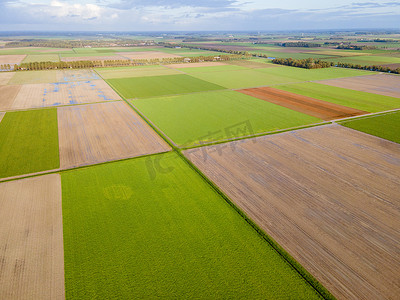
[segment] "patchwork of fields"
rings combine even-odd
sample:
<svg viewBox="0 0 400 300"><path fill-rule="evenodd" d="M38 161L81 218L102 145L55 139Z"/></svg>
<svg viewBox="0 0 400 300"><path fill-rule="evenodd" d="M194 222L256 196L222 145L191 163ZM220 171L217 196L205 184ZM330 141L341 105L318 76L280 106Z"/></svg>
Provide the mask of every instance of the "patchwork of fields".
<svg viewBox="0 0 400 300"><path fill-rule="evenodd" d="M93 298L201 298L300 299L331 298L330 292L339 299L394 298L400 293L400 286L392 278L400 278L400 261L396 257L400 242L398 209L400 148L398 142L400 95L397 89L400 77L358 70L335 68L310 70L273 65L262 59L237 61L69 70L0 72L0 255L3 260L0 279L0 298L74 299ZM153 47L155 48L15 49L15 53L27 61L34 61L42 57L67 59L119 57L148 58L215 54L211 51ZM290 55L296 49L287 49L282 55ZM331 56L330 52L321 51L320 56ZM315 55L311 53L294 53L301 56ZM273 46L263 51L274 53Z"/></svg>

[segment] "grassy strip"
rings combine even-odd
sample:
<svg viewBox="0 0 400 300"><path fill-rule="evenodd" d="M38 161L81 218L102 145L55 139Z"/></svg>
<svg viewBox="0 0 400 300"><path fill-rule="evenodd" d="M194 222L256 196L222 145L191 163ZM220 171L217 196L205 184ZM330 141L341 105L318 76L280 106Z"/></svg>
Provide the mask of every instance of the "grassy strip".
<svg viewBox="0 0 400 300"><path fill-rule="evenodd" d="M339 121L338 123L344 126L357 130L395 142L400 144L400 137L399 133L400 123L400 111L399 111L358 118L354 118L350 120Z"/></svg>
<svg viewBox="0 0 400 300"><path fill-rule="evenodd" d="M0 124L0 178L54 169L58 169L59 165L58 132L57 119L57 111L55 108L47 109L16 112L7 112Z"/></svg>

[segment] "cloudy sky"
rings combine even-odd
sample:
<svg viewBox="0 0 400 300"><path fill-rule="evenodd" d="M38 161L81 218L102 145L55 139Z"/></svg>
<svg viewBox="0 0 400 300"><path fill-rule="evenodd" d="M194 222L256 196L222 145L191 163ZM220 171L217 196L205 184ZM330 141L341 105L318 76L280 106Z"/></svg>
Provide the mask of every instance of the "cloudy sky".
<svg viewBox="0 0 400 300"><path fill-rule="evenodd" d="M214 30L218 31L249 30L269 31L276 30L303 30L359 28L400 28L400 1L379 1L357 2L345 0L282 0L278 1L262 0L78 0L65 1L61 0L0 0L0 30L65 30L157 31L175 31Z"/></svg>

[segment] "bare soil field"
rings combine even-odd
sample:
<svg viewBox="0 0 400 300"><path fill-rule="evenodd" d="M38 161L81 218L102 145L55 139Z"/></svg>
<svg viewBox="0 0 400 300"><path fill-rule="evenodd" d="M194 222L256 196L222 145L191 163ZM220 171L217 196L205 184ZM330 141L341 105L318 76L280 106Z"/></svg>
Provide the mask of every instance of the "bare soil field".
<svg viewBox="0 0 400 300"><path fill-rule="evenodd" d="M176 55L174 54L161 52L155 51L148 51L144 52L121 52L117 53L117 54L122 56L127 59L133 59L131 60L140 59L146 59L165 58L170 58L181 57L180 55Z"/></svg>
<svg viewBox="0 0 400 300"><path fill-rule="evenodd" d="M107 83L102 80L94 80L91 81L64 82L43 84L27 84L22 86L20 91L16 97L12 106L12 109L21 109L43 107L74 104L90 103L114 100L122 100L119 96Z"/></svg>
<svg viewBox="0 0 400 300"><path fill-rule="evenodd" d="M167 151L171 148L124 102L111 102L89 105L83 105L58 108L58 120L60 155L60 164L61 168L67 168L138 156L148 154Z"/></svg>
<svg viewBox="0 0 400 300"><path fill-rule="evenodd" d="M53 174L21 180L0 183L0 275L0 299L65 299L64 284L64 264L63 241L61 188L60 174Z"/></svg>
<svg viewBox="0 0 400 300"><path fill-rule="evenodd" d="M378 74L374 75L362 76L337 79L335 79L318 81L318 83L339 87L383 95L400 98L400 75Z"/></svg>
<svg viewBox="0 0 400 300"><path fill-rule="evenodd" d="M167 67L176 69L185 68L201 67L218 66L226 65L226 63L218 62L201 62L197 63L186 63L172 64L168 64Z"/></svg>
<svg viewBox="0 0 400 300"><path fill-rule="evenodd" d="M84 81L101 79L93 70L89 69L80 69L76 70L57 70L56 76L57 82L63 82L80 81Z"/></svg>
<svg viewBox="0 0 400 300"><path fill-rule="evenodd" d="M241 209L339 299L396 299L400 293L400 198L400 187L398 183L400 178L400 145L392 142L337 125L325 125L296 131L188 150L183 153L230 197Z"/></svg>
<svg viewBox="0 0 400 300"><path fill-rule="evenodd" d="M11 64L9 65L19 64L25 59L26 55L0 55L0 64Z"/></svg>
<svg viewBox="0 0 400 300"><path fill-rule="evenodd" d="M3 118L5 114L5 112L0 112L0 123Z"/></svg>
<svg viewBox="0 0 400 300"><path fill-rule="evenodd" d="M120 60L127 59L119 55L111 55L109 56L86 56L68 57L61 57L60 60L63 61L67 62L76 61L95 61L114 60Z"/></svg>
<svg viewBox="0 0 400 300"><path fill-rule="evenodd" d="M19 85L0 85L0 110L8 110L12 108L15 99L20 90L21 86Z"/></svg>
<svg viewBox="0 0 400 300"><path fill-rule="evenodd" d="M331 120L365 114L369 113L364 111L363 111L328 102L280 90L269 87L263 87L259 88L254 88L239 90L236 91L254 97L291 109L316 117L325 120Z"/></svg>
<svg viewBox="0 0 400 300"><path fill-rule="evenodd" d="M13 76L14 76L15 72L0 72L0 85L4 85L8 84L8 83Z"/></svg>

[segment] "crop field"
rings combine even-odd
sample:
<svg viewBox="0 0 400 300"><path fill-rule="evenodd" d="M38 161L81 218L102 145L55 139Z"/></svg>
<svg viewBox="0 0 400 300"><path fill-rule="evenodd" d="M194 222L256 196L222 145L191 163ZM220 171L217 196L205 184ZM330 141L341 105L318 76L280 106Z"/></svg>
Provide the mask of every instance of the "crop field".
<svg viewBox="0 0 400 300"><path fill-rule="evenodd" d="M57 114L56 109L37 110L17 112L7 112L0 124L0 178L1 178L59 168L58 136L57 127Z"/></svg>
<svg viewBox="0 0 400 300"><path fill-rule="evenodd" d="M247 68L254 69L264 68L277 67L281 67L281 65L269 63L267 63L265 59L263 60L257 59L253 59L251 60L237 60L227 61L226 63L228 64L240 66Z"/></svg>
<svg viewBox="0 0 400 300"><path fill-rule="evenodd" d="M0 183L0 238L1 260L0 299L65 299L64 282L64 263L62 217L61 188L61 180L59 174L53 174L31 178Z"/></svg>
<svg viewBox="0 0 400 300"><path fill-rule="evenodd" d="M355 77L323 81L319 81L318 83L339 87L344 88L367 92L371 93L400 98L400 75L376 74L377 75Z"/></svg>
<svg viewBox="0 0 400 300"><path fill-rule="evenodd" d="M93 70L89 69L80 69L76 70L57 70L56 76L57 82L64 82L81 81L96 80L101 79Z"/></svg>
<svg viewBox="0 0 400 300"><path fill-rule="evenodd" d="M207 176L215 183L251 218L338 298L347 299L395 299L400 293L400 286L392 280L400 277L400 262L398 258L398 246L400 242L400 232L395 229L400 227L399 199L400 187L398 183L400 152L400 145L337 125L326 125L290 132L184 151L185 155Z"/></svg>
<svg viewBox="0 0 400 300"><path fill-rule="evenodd" d="M23 61L26 55L0 55L0 64L11 64L9 65L19 64Z"/></svg>
<svg viewBox="0 0 400 300"><path fill-rule="evenodd" d="M169 58L182 57L179 55L169 53L153 51L146 51L144 52L131 52L133 53L128 52L124 52L118 53L119 55L124 57L125 58L134 60L141 59L148 59L165 58Z"/></svg>
<svg viewBox="0 0 400 300"><path fill-rule="evenodd" d="M13 76L14 76L15 72L0 72L0 85L4 85L8 84L8 83Z"/></svg>
<svg viewBox="0 0 400 300"><path fill-rule="evenodd" d="M102 299L117 298L169 298L248 298L255 299L280 298L313 299L318 298L317 293L256 232L256 231L174 152L144 158L140 158L69 171L62 174L63 219L66 299L97 298ZM160 162L166 171L160 172L151 169Z"/></svg>
<svg viewBox="0 0 400 300"><path fill-rule="evenodd" d="M61 53L72 52L72 49L66 48L50 48L30 47L18 47L16 48L6 48L0 49L0 55L21 55L38 54L57 53Z"/></svg>
<svg viewBox="0 0 400 300"><path fill-rule="evenodd" d="M61 168L67 168L91 164L166 151L171 149L135 112L128 107L126 103L120 101L116 102L103 103L88 105L71 106L58 108L58 121L60 148L60 160Z"/></svg>
<svg viewBox="0 0 400 300"><path fill-rule="evenodd" d="M61 61L67 62L76 61L92 61L111 60L120 60L125 59L125 58L119 55L100 55L102 54L96 55L86 56L82 56L82 54L78 54L78 56L74 55L64 55L61 57Z"/></svg>
<svg viewBox="0 0 400 300"><path fill-rule="evenodd" d="M376 136L395 142L400 144L400 136L399 132L400 118L400 110L395 112L391 112L386 114L369 116L368 117L358 118L340 122L341 125L357 130Z"/></svg>
<svg viewBox="0 0 400 300"><path fill-rule="evenodd" d="M176 70L162 66L150 66L130 67L106 68L96 68L96 72L100 74L102 78L106 79L117 78L127 78L138 77L157 76L170 75L179 74L183 74Z"/></svg>
<svg viewBox="0 0 400 300"><path fill-rule="evenodd" d="M167 135L175 144L186 147L224 139L250 135L262 132L266 132L320 122L322 120L268 102L233 91L212 92L137 100L131 101L144 115Z"/></svg>
<svg viewBox="0 0 400 300"><path fill-rule="evenodd" d="M291 109L325 120L330 120L366 114L367 112L354 109L328 102L319 100L304 96L268 87L263 87L259 88L254 88L241 90L237 90L238 92L264 100Z"/></svg>
<svg viewBox="0 0 400 300"><path fill-rule="evenodd" d="M19 85L14 85L16 86L10 85L0 85L0 111L2 110L6 110L10 109L13 105L15 97L16 97L20 90L21 86Z"/></svg>
<svg viewBox="0 0 400 300"><path fill-rule="evenodd" d="M11 109L21 109L54 106L75 104L90 103L114 100L121 100L117 93L102 80L94 80L92 81L62 82L43 84L26 84L22 86L12 105Z"/></svg>
<svg viewBox="0 0 400 300"><path fill-rule="evenodd" d="M56 75L58 71L54 70L42 70L40 71L29 71L25 72L21 71L19 72L15 72L13 77L9 80L8 84L27 84L46 83L50 83L57 82L57 78Z"/></svg>
<svg viewBox="0 0 400 300"><path fill-rule="evenodd" d="M347 57L335 58L323 59L325 60L335 62L343 62L356 64L365 65L377 65L393 63L400 63L400 58L395 57L379 56L371 55L367 55L369 56L357 56Z"/></svg>
<svg viewBox="0 0 400 300"><path fill-rule="evenodd" d="M155 76L142 77L124 78L108 79L107 82L123 95L126 99L133 98L143 98L152 97L175 94L179 94L197 92L215 90L224 89L221 86L199 79L183 74L177 75Z"/></svg>
<svg viewBox="0 0 400 300"><path fill-rule="evenodd" d="M40 54L38 55L34 54L30 54L22 61L23 63L38 62L48 62L46 61L55 62L59 62L60 60L59 55L57 54Z"/></svg>
<svg viewBox="0 0 400 300"><path fill-rule="evenodd" d="M223 66L227 64L228 63L216 62L199 62L197 63L184 63L172 64L168 64L168 68L178 69L187 68L205 67L218 66Z"/></svg>
<svg viewBox="0 0 400 300"><path fill-rule="evenodd" d="M359 110L371 112L377 112L399 108L400 104L399 99L397 98L353 90L320 84L318 83L307 82L296 84L274 86L274 88L321 100L326 101L340 105L354 108Z"/></svg>
<svg viewBox="0 0 400 300"><path fill-rule="evenodd" d="M231 71L242 70L249 70L246 68L241 66L224 64L226 65L213 66L195 67L191 68L191 67L182 68L181 72L182 71L188 74L206 73L213 72Z"/></svg>
<svg viewBox="0 0 400 300"><path fill-rule="evenodd" d="M0 112L0 123L3 118L5 114L4 112Z"/></svg>
<svg viewBox="0 0 400 300"><path fill-rule="evenodd" d="M259 72L260 69L250 69L248 70L225 71L215 72L199 73L191 74L191 76L222 86L229 89L235 89L253 87L272 85L278 84L299 82L304 80L298 79L298 80L286 77L287 76L280 76L268 74L263 72Z"/></svg>

